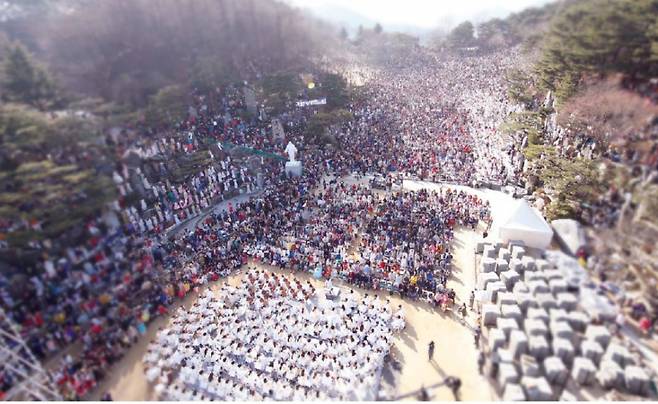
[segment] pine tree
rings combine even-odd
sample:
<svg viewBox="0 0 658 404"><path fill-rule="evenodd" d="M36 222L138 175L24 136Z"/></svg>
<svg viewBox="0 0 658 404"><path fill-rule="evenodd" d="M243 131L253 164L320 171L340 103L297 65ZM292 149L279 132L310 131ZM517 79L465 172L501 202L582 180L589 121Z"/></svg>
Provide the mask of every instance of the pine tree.
<svg viewBox="0 0 658 404"><path fill-rule="evenodd" d="M2 79L1 84L3 92L3 98L7 101L23 103L28 104L43 110L47 109L56 99L56 86L46 70L38 65L33 58L23 46L19 44L15 44L7 50L2 66Z"/></svg>
<svg viewBox="0 0 658 404"><path fill-rule="evenodd" d="M461 48L471 46L474 42L474 32L475 30L473 25L470 21L465 21L453 29L450 34L448 38L448 42L452 48Z"/></svg>
<svg viewBox="0 0 658 404"><path fill-rule="evenodd" d="M339 34L341 39L342 40L344 41L348 39L348 33L344 26L342 27Z"/></svg>
<svg viewBox="0 0 658 404"><path fill-rule="evenodd" d="M177 122L186 117L187 109L186 94L183 88L179 85L171 85L161 89L155 94L151 96L146 111L145 117L147 122L152 125L156 126L163 122Z"/></svg>
<svg viewBox="0 0 658 404"><path fill-rule="evenodd" d="M573 3L557 16L544 43L543 54L537 66L541 82L545 88L554 90L562 89L565 95L572 94L578 84L578 79L584 74L598 74L619 73L638 78L650 78L658 74L657 60L658 48L656 41L658 37L658 24L656 18L658 14L658 0L590 0Z"/></svg>

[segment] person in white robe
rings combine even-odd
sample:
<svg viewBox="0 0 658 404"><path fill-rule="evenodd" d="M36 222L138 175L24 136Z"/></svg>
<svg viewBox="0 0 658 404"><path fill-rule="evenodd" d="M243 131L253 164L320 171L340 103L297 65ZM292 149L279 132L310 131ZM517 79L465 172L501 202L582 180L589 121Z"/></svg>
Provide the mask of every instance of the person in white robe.
<svg viewBox="0 0 658 404"><path fill-rule="evenodd" d="M161 368L157 366L153 366L146 371L146 376L147 380L151 383L155 382L160 376L161 374Z"/></svg>
<svg viewBox="0 0 658 404"><path fill-rule="evenodd" d="M405 322L403 317L397 314L396 314L394 318L391 323L391 327L394 331L398 331L398 332L404 329L405 327Z"/></svg>
<svg viewBox="0 0 658 404"><path fill-rule="evenodd" d="M292 399L294 401L304 401L306 398L305 390L301 387L300 386L296 386L293 392Z"/></svg>

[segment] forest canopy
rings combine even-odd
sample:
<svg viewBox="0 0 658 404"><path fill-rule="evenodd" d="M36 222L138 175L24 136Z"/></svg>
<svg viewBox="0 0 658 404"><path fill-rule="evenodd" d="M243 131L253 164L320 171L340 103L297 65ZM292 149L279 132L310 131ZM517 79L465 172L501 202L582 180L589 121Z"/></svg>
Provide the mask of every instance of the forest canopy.
<svg viewBox="0 0 658 404"><path fill-rule="evenodd" d="M644 79L658 75L658 22L655 17L658 12L658 0L591 0L572 3L559 13L544 40L541 58L537 66L537 72L543 86L548 89L556 91L558 98L565 99L573 95L584 76L593 74L602 75L613 73L621 73L635 79Z"/></svg>
<svg viewBox="0 0 658 404"><path fill-rule="evenodd" d="M70 5L66 12L54 12L51 2L40 0L29 2L33 12L5 24L5 28L12 36L25 44L48 65L53 75L71 92L140 107L147 103L150 96L168 85L186 83L201 88L210 88L231 81L250 79L258 75L287 69L307 63L317 49L327 50L327 43L338 39L338 35L325 35L332 28L281 2L248 0L162 0L155 2L148 0L121 0L105 1L71 0L56 3L61 7L64 3Z"/></svg>

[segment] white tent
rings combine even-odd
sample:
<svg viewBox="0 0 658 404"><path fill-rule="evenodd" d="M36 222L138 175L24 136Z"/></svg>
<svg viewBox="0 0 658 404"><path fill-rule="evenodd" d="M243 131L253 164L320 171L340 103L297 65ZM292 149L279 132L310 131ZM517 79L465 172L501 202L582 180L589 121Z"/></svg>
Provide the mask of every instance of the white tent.
<svg viewBox="0 0 658 404"><path fill-rule="evenodd" d="M580 224L576 221L572 219L559 219L551 222L551 224L556 234L556 238L571 255L575 255L580 248L586 245L586 239L585 232Z"/></svg>
<svg viewBox="0 0 658 404"><path fill-rule="evenodd" d="M508 219L500 224L499 229L499 237L503 242L520 241L527 246L541 249L545 249L550 245L553 235L553 230L537 210L531 207L526 200L520 199L515 201Z"/></svg>

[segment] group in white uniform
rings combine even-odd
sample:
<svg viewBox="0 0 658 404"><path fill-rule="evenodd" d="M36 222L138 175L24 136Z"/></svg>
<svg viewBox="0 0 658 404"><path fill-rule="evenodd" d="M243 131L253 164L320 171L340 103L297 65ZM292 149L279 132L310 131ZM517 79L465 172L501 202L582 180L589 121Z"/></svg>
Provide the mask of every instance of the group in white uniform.
<svg viewBox="0 0 658 404"><path fill-rule="evenodd" d="M158 399L165 400L307 400L373 400L384 360L390 349L393 332L404 328L404 314L401 307L393 314L387 302L367 294L361 299L352 291L333 300L325 299L310 283L260 270L250 269L240 287L223 286L219 292L206 291L189 311L182 308L173 316L171 327L159 331L144 359L147 379L154 387Z"/></svg>

